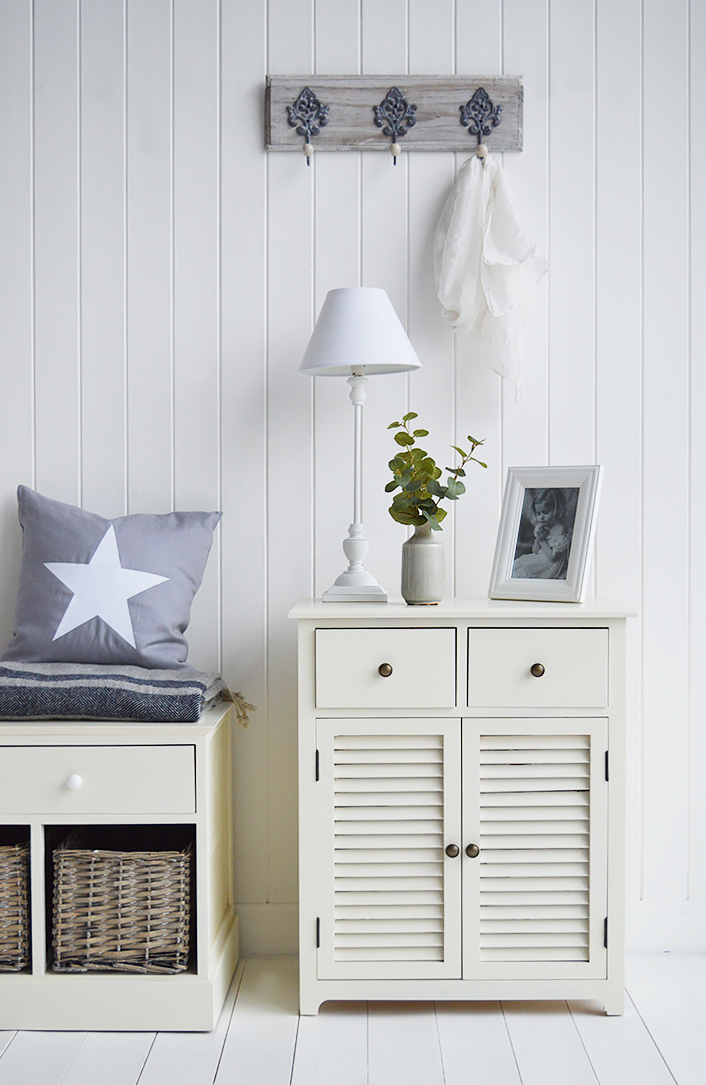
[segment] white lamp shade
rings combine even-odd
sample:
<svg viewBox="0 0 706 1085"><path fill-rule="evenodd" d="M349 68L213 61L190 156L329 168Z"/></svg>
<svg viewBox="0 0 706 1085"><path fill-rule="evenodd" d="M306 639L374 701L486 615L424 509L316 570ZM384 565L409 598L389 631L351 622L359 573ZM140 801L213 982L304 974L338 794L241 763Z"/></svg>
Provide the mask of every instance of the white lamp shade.
<svg viewBox="0 0 706 1085"><path fill-rule="evenodd" d="M328 291L300 367L300 372L315 376L349 376L354 373L363 375L399 372L420 368L421 364L385 290L374 287L348 287Z"/></svg>

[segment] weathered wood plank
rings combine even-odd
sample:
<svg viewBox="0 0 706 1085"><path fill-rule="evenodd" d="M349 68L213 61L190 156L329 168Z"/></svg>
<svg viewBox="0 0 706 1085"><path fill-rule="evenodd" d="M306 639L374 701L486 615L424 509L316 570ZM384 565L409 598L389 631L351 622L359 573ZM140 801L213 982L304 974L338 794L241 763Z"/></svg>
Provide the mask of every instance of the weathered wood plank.
<svg viewBox="0 0 706 1085"><path fill-rule="evenodd" d="M476 146L478 141L461 122L461 107L466 105L477 90L483 87L494 106L500 106L500 121L483 140L493 151L522 150L522 83L518 77L500 76L345 76L313 76L271 76L267 77L265 138L268 149L300 151L304 139L289 122L287 108L293 105L302 91L308 86L323 105L329 107L325 125L313 139L314 146L323 150L389 150L391 139L375 122L374 107L380 105L392 88L397 88L409 103L415 107L414 123L400 139L405 150L466 151Z"/></svg>

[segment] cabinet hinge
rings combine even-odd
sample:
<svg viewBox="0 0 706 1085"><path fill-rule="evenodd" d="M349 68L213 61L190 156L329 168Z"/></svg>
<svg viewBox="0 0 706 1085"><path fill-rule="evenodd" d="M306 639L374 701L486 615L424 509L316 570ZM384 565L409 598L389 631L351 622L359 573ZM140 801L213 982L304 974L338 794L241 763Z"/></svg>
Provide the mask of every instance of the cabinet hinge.
<svg viewBox="0 0 706 1085"><path fill-rule="evenodd" d="M317 917L316 922L316 949L320 948L320 919L321 918Z"/></svg>
<svg viewBox="0 0 706 1085"><path fill-rule="evenodd" d="M605 917L604 922L604 948L607 949L608 947L608 919L609 918Z"/></svg>
<svg viewBox="0 0 706 1085"><path fill-rule="evenodd" d="M319 766L319 752L318 748L315 752L315 779L317 783L320 777Z"/></svg>
<svg viewBox="0 0 706 1085"><path fill-rule="evenodd" d="M609 751L605 751L605 780L608 781L609 779Z"/></svg>

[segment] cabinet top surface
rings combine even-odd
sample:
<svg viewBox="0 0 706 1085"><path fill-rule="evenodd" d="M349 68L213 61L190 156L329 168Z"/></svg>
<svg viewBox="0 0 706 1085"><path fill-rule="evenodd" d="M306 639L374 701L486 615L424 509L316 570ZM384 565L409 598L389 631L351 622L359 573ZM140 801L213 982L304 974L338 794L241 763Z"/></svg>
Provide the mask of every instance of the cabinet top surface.
<svg viewBox="0 0 706 1085"><path fill-rule="evenodd" d="M520 601L456 598L451 598L435 605L407 605L402 600L385 603L325 603L320 599L301 599L288 614L290 618L303 620L350 619L410 621L419 619L448 620L559 619L573 622L585 619L609 619L635 616L636 612L615 601L601 598L592 598L583 603Z"/></svg>

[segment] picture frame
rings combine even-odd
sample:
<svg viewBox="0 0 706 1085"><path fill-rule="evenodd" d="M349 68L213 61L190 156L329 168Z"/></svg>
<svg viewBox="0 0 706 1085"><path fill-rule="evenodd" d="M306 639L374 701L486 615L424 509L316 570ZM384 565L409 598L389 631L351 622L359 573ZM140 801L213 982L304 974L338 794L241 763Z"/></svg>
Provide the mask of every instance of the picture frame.
<svg viewBox="0 0 706 1085"><path fill-rule="evenodd" d="M598 465L584 466L523 467L508 469L489 592L491 599L573 602L582 603L586 597L587 575L595 531L597 506L602 482L602 467Z"/></svg>

